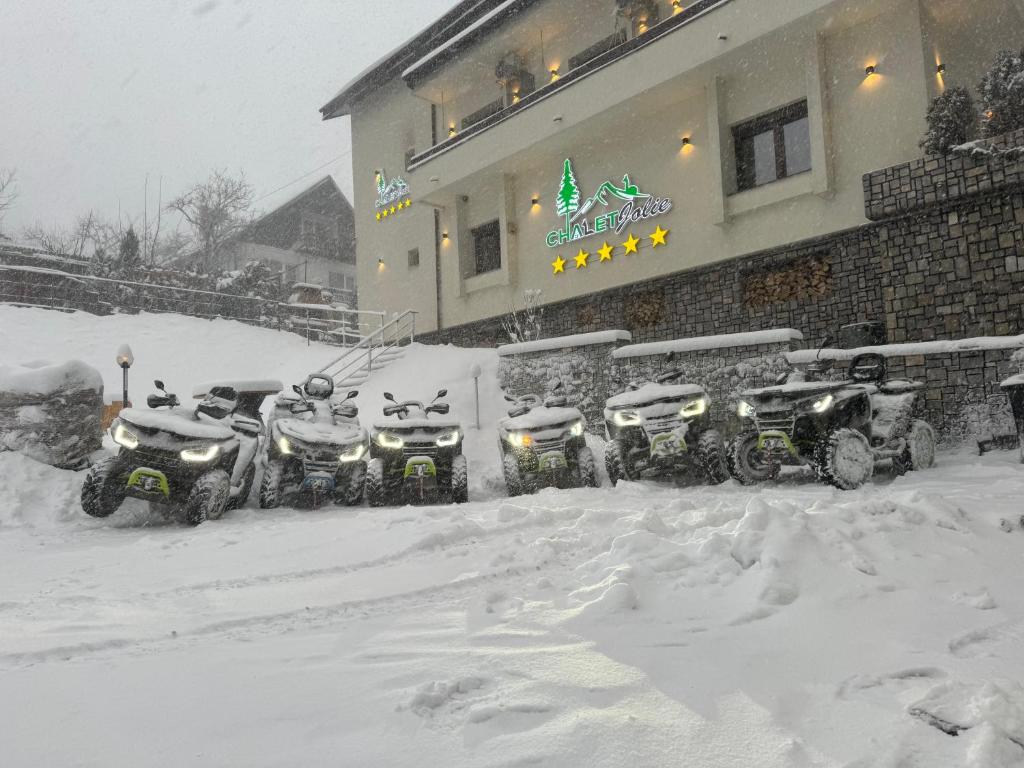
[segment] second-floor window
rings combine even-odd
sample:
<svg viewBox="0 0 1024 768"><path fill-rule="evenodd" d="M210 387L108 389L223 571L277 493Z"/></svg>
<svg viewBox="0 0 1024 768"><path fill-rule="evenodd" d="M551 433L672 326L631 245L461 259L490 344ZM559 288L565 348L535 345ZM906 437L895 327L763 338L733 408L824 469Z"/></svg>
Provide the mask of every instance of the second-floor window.
<svg viewBox="0 0 1024 768"><path fill-rule="evenodd" d="M732 131L735 150L736 190L743 191L767 184L811 170L811 154L807 102L803 100L733 127Z"/></svg>
<svg viewBox="0 0 1024 768"><path fill-rule="evenodd" d="M497 270L501 268L500 224L498 220L494 220L471 230L473 246L475 274L480 274Z"/></svg>

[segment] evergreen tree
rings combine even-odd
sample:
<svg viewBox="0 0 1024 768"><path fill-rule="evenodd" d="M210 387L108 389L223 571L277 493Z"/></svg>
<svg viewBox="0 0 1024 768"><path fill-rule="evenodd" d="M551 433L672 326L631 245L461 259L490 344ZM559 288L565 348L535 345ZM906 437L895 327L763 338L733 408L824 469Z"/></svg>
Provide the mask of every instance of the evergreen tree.
<svg viewBox="0 0 1024 768"><path fill-rule="evenodd" d="M568 231L571 215L579 209L580 199L580 192L574 176L571 161L567 158L564 163L563 175L560 189L556 201L556 211L558 215L566 217L566 228Z"/></svg>
<svg viewBox="0 0 1024 768"><path fill-rule="evenodd" d="M927 116L928 130L919 145L929 154L944 154L950 151L953 147L964 144L972 139L975 131L976 119L975 105L971 93L966 87L958 86L949 89L934 99L928 109Z"/></svg>
<svg viewBox="0 0 1024 768"><path fill-rule="evenodd" d="M119 258L121 271L126 275L132 275L138 268L141 261L139 240L131 225L121 240L119 252Z"/></svg>
<svg viewBox="0 0 1024 768"><path fill-rule="evenodd" d="M993 65L983 78L978 88L983 112L986 117L981 127L984 137L992 137L1015 130L1024 128L1024 52L1002 51L997 54Z"/></svg>

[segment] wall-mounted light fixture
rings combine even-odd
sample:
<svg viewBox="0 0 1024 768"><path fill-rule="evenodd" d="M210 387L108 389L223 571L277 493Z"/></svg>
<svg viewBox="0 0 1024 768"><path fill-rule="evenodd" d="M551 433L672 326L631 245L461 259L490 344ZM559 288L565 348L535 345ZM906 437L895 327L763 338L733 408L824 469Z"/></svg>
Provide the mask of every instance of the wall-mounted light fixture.
<svg viewBox="0 0 1024 768"><path fill-rule="evenodd" d="M531 204L534 208L535 207L539 205L539 195L534 195L532 196L531 200Z"/></svg>
<svg viewBox="0 0 1024 768"><path fill-rule="evenodd" d="M938 63L936 69L937 74L941 75L945 73L946 69L945 65L942 63Z"/></svg>
<svg viewBox="0 0 1024 768"><path fill-rule="evenodd" d="M647 32L649 28L647 22L647 18L643 19L640 19L638 24L637 29L638 34L643 34Z"/></svg>
<svg viewBox="0 0 1024 768"><path fill-rule="evenodd" d="M550 69L551 82L554 82L558 80L560 76L560 70L557 66Z"/></svg>
<svg viewBox="0 0 1024 768"><path fill-rule="evenodd" d="M379 258L378 261L378 271L381 272L385 271L386 267L385 263L383 259L384 258Z"/></svg>
<svg viewBox="0 0 1024 768"><path fill-rule="evenodd" d="M512 103L515 104L519 103L520 99L520 92L519 90L515 90L512 94Z"/></svg>
<svg viewBox="0 0 1024 768"><path fill-rule="evenodd" d="M448 231L443 231L442 234L442 240L447 241L449 240L449 235Z"/></svg>
<svg viewBox="0 0 1024 768"><path fill-rule="evenodd" d="M681 0L672 0L673 15L680 13L684 10Z"/></svg>
<svg viewBox="0 0 1024 768"><path fill-rule="evenodd" d="M865 75L870 76L876 74L876 65L868 65L865 69Z"/></svg>
<svg viewBox="0 0 1024 768"><path fill-rule="evenodd" d="M682 145L685 149L685 147L691 146L691 138L689 137L683 137L681 141Z"/></svg>
<svg viewBox="0 0 1024 768"><path fill-rule="evenodd" d="M455 136L456 132L456 128L454 123L452 123L449 127L448 133L449 137L451 137Z"/></svg>

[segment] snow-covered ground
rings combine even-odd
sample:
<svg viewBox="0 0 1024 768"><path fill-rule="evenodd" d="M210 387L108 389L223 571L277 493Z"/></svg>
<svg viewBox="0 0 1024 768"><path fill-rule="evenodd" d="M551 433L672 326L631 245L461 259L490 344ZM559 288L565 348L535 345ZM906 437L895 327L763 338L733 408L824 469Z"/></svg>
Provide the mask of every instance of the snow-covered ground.
<svg viewBox="0 0 1024 768"><path fill-rule="evenodd" d="M775 487L685 488L636 484L504 499L497 472L495 353L418 347L370 381L359 401L365 415L375 414L387 388L404 398L445 386L464 425L472 419L470 363L483 366L484 429L468 433L473 498L469 505L395 509L239 510L195 529L163 522L132 503L105 522L84 517L77 505L81 474L54 470L17 455L0 454L0 761L4 766L107 765L580 766L1007 768L1024 766L1024 534L1001 532L998 520L1023 513L1024 471L1015 454L940 454L937 468L845 493L795 478ZM313 348L275 369L254 367L243 375L292 379L328 350ZM108 346L102 322L75 331L77 358ZM177 320L165 320L167 356L179 369L195 347L177 343ZM22 329L43 346L51 313L36 313ZM221 377L219 358L203 350L195 381ZM125 318L111 318L111 325L140 353ZM3 338L0 359L19 363L32 338L13 354ZM225 327L224 337L262 331ZM182 371L182 392L194 381Z"/></svg>

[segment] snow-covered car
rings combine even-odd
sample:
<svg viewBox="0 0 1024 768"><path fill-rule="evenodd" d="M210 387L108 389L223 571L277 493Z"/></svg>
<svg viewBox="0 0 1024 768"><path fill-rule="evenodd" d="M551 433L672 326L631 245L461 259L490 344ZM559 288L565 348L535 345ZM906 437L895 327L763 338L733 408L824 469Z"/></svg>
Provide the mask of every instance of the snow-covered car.
<svg viewBox="0 0 1024 768"><path fill-rule="evenodd" d="M447 396L447 390L441 390L429 405L419 401L398 402L391 393L384 393L385 398L393 404L383 408L384 418L373 423L366 480L366 498L370 506L379 507L395 502L422 503L432 500L448 500L459 504L468 501L468 463L462 451L464 433L458 420L446 418L450 409L448 403L436 402Z"/></svg>
<svg viewBox="0 0 1024 768"><path fill-rule="evenodd" d="M744 485L777 478L782 465L811 465L821 480L845 491L860 487L873 476L876 462L888 460L897 474L932 466L935 455L935 435L929 423L913 418L913 405L924 385L914 381L887 380L885 357L871 352L854 357L846 380L825 380L835 361L821 358L802 371L794 371L785 383L741 393L737 411L746 428L730 442L727 456L730 473Z"/></svg>
<svg viewBox="0 0 1024 768"><path fill-rule="evenodd" d="M542 402L536 395L527 395L511 400L514 404L506 417L499 422L499 448L501 452L504 477L508 494L514 496L546 486L565 488L596 487L600 484L592 451L585 444L586 419L578 409L566 406L566 397L556 394Z"/></svg>
<svg viewBox="0 0 1024 768"><path fill-rule="evenodd" d="M718 484L728 479L723 438L711 425L709 411L710 400L702 386L677 382L683 375L682 371L672 370L659 375L654 382L634 385L606 401L604 413L608 442L605 449L606 470L613 485L621 479L636 480L641 478L676 477L695 470L709 484Z"/></svg>
<svg viewBox="0 0 1024 768"><path fill-rule="evenodd" d="M120 448L118 454L97 463L90 470L82 487L81 500L84 511L92 517L108 517L130 496L147 501L154 510L169 516L181 509L187 522L196 526L208 519L218 519L225 510L241 506L249 496L255 477L259 438L265 431L258 407L266 396L281 389L280 382L223 382L209 387L195 409L182 408L178 396L166 392L162 381L154 384L163 394L148 397L149 410L131 408L123 410L111 428L111 436Z"/></svg>
<svg viewBox="0 0 1024 768"><path fill-rule="evenodd" d="M316 374L309 377L303 385L293 387L294 398L279 397L275 404L275 414L271 424L264 471L260 487L260 507L266 509L278 507L290 492L315 507L327 499L351 506L362 502L366 471L367 431L360 425L357 407L350 401L358 395L358 391L351 391L342 399L334 398L334 382L327 376ZM284 408L287 415L280 414Z"/></svg>

